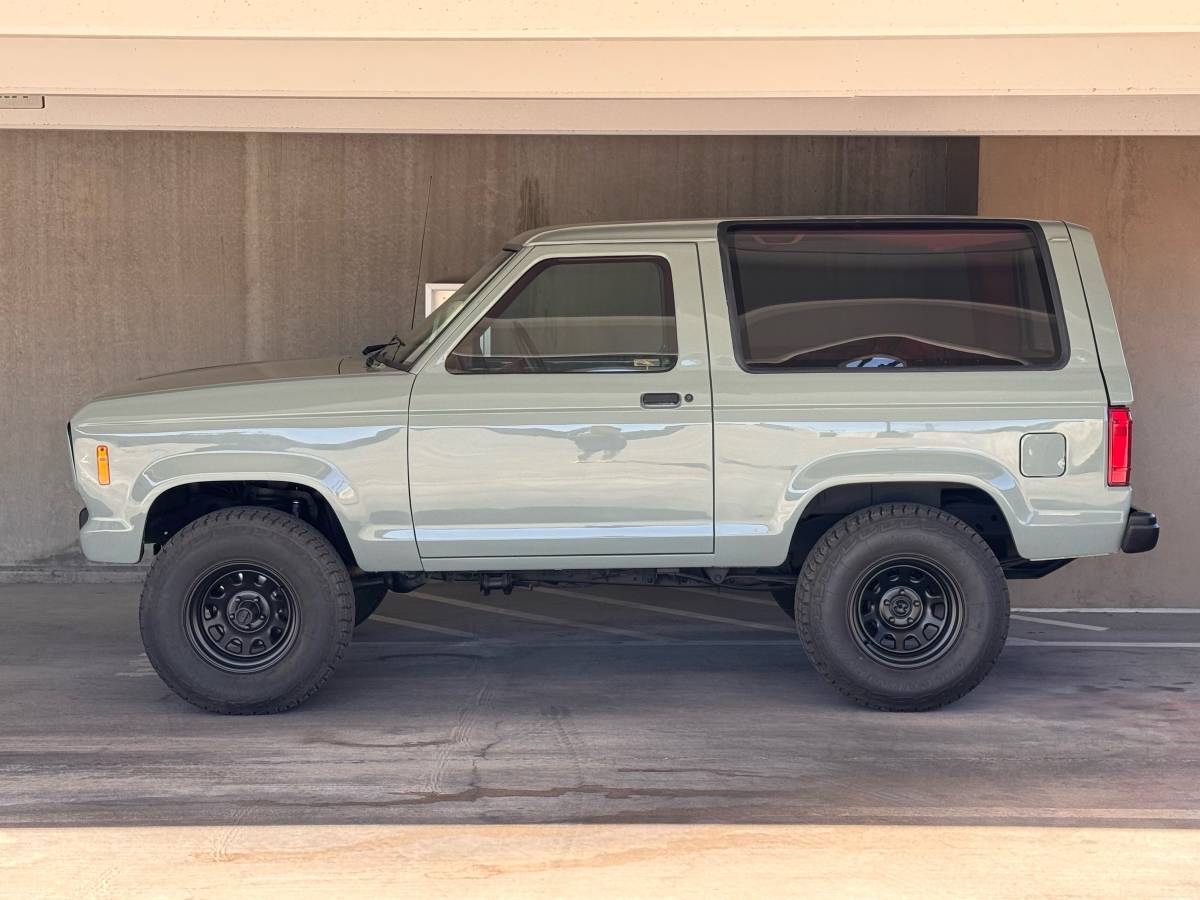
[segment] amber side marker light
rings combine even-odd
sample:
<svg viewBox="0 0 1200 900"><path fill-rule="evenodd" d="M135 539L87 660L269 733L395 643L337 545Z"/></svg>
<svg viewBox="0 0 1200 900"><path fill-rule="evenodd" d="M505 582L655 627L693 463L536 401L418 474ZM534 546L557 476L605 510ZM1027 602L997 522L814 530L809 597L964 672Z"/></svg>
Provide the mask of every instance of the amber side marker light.
<svg viewBox="0 0 1200 900"><path fill-rule="evenodd" d="M97 477L100 485L109 485L111 480L109 457L109 447L103 443L96 446L96 455Z"/></svg>
<svg viewBox="0 0 1200 900"><path fill-rule="evenodd" d="M1128 487L1130 483L1132 429L1132 420L1130 410L1122 407L1110 407L1108 415L1108 486Z"/></svg>

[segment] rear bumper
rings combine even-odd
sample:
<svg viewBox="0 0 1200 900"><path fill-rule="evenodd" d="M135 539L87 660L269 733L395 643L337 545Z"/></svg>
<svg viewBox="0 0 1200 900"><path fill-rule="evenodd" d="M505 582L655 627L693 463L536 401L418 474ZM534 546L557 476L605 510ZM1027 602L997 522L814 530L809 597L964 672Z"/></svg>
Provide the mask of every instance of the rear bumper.
<svg viewBox="0 0 1200 900"><path fill-rule="evenodd" d="M1160 529L1157 518L1153 513L1133 508L1129 514L1121 545L1121 551L1128 553L1138 553L1150 551L1155 548L1158 542Z"/></svg>

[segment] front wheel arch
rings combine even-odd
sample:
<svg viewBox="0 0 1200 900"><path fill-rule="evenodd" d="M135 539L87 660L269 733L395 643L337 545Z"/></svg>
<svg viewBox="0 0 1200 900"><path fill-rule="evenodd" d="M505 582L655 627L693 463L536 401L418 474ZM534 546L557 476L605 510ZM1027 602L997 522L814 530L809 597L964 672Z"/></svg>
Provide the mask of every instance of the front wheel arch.
<svg viewBox="0 0 1200 900"><path fill-rule="evenodd" d="M160 492L153 498L143 523L143 542L162 547L179 531L211 512L234 507L258 507L295 515L315 528L330 541L348 567L356 567L357 561L342 521L329 499L321 490L305 482L278 480L214 480L191 481L174 485Z"/></svg>

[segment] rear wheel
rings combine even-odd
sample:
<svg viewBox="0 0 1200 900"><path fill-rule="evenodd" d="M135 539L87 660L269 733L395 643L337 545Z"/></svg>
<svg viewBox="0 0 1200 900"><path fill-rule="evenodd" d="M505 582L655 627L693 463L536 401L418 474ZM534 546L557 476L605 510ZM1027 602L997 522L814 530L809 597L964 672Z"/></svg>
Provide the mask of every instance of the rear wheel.
<svg viewBox="0 0 1200 900"><path fill-rule="evenodd" d="M346 567L332 545L320 532L300 519L270 509L241 507L214 512L195 521L174 535L155 559L142 591L140 621L147 657L167 685L188 702L210 711L235 714L267 713L288 710L312 696L331 675L350 641L355 609L354 593Z"/></svg>
<svg viewBox="0 0 1200 900"><path fill-rule="evenodd" d="M797 627L805 649L817 670L841 691L862 705L883 710L915 711L937 708L964 696L986 676L1003 647L1007 635L1009 611L1007 585L995 556L979 535L962 521L940 509L914 504L884 504L853 513L828 531L811 551L802 569L796 595Z"/></svg>

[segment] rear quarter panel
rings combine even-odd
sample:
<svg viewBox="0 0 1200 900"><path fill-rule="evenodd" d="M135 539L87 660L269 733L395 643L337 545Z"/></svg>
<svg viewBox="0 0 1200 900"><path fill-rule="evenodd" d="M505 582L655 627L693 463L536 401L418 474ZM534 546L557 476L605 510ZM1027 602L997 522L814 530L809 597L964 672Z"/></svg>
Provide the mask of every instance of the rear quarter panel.
<svg viewBox="0 0 1200 900"><path fill-rule="evenodd" d="M947 371L893 369L798 372L745 372L735 357L720 246L716 241L701 243L702 272L712 360L716 488L716 551L722 565L777 565L785 560L793 528L809 502L827 488L843 484L913 481L951 482L980 488L994 498L1007 518L1020 555L1036 561L1116 552L1129 505L1129 490L1106 486L1106 422L1108 399L1070 239L1063 223L1040 223L1049 245L1051 276L1058 279L1069 354L1065 366L1057 370ZM1024 433L1058 431L1067 436L1066 473L1059 478L1028 478L1020 473L1020 441Z"/></svg>

